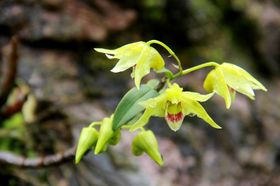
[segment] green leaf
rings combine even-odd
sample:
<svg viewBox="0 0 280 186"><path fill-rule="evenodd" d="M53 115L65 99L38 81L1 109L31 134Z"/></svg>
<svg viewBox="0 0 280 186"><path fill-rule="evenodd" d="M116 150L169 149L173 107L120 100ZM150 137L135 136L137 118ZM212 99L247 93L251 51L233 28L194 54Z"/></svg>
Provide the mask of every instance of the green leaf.
<svg viewBox="0 0 280 186"><path fill-rule="evenodd" d="M141 85L139 89L135 88L135 87L128 91L124 96L116 108L113 120L113 130L117 130L118 129L123 125L125 124L134 117L140 112L144 110L144 107L139 104L138 103L146 100L150 98L156 97L159 93L150 86L148 85Z"/></svg>

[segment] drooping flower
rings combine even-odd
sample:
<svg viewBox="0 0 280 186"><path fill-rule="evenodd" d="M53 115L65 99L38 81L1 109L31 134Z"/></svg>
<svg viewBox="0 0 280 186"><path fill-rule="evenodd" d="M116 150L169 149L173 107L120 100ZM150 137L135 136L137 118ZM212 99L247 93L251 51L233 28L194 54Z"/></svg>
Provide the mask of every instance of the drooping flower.
<svg viewBox="0 0 280 186"><path fill-rule="evenodd" d="M98 52L103 53L110 59L119 59L118 63L115 66L111 71L115 73L121 72L126 70L132 67L133 69L132 75L134 78L136 87L139 88L141 80L145 75L149 74L151 68L155 69L156 70L162 70L164 67L164 61L161 56L157 51L157 50L152 47L148 44L144 42L140 41L141 42L136 42L122 46L122 47L112 50L104 49L100 48L96 48L94 49Z"/></svg>
<svg viewBox="0 0 280 186"><path fill-rule="evenodd" d="M154 161L160 165L163 165L163 162L162 157L159 151L157 140L154 134L151 130L147 130L149 131L142 131L138 133L135 137L132 142L132 152L135 156L139 156L143 154L144 152L148 154Z"/></svg>
<svg viewBox="0 0 280 186"><path fill-rule="evenodd" d="M196 116L202 119L215 128L222 128L217 124L213 120L207 113L203 107L199 102L204 102L208 100L208 99L212 97L213 93L208 94L204 95L198 93L192 92L187 91L183 92L183 89L178 86L178 84L174 83L161 94L154 98L149 99L141 103L140 104L146 108L143 114L131 127L131 131L133 131L144 126L144 125L148 123L150 116L164 117L171 130L176 131L181 127L183 120L186 115Z"/></svg>
<svg viewBox="0 0 280 186"><path fill-rule="evenodd" d="M208 74L204 82L204 87L207 91L211 92L215 92L219 95L224 98L226 104L226 108L230 108L231 104L234 99L236 91L243 94L247 96L251 99L254 100L255 95L253 90L260 90L267 91L267 89L258 81L246 71L243 69L235 65L227 63L222 63L224 64L219 65Z"/></svg>

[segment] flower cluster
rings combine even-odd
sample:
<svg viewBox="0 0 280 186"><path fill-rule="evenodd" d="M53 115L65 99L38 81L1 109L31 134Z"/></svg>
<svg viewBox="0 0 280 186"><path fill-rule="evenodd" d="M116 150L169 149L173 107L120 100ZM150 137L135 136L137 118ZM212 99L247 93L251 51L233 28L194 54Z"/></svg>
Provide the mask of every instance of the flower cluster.
<svg viewBox="0 0 280 186"><path fill-rule="evenodd" d="M151 157L158 165L163 165L163 160L159 150L157 141L154 134L151 130L145 130L145 125L149 123L149 119L153 116L158 117L164 117L166 122L171 130L175 131L179 130L184 120L185 116L196 116L204 121L214 128L221 129L221 126L216 123L208 114L201 104L201 102L205 102L216 94L222 97L225 101L226 108L229 109L235 98L236 91L245 95L254 100L254 90L259 90L268 91L265 87L245 70L235 65L228 63L219 64L214 62L209 62L190 68L183 70L180 61L173 51L162 42L156 40L152 40L148 42L137 42L125 45L119 48L112 50L97 48L95 50L106 55L110 59L118 59L119 61L111 71L117 73L132 68L132 76L134 79L136 88L131 89L121 100L116 109L115 113L99 122L94 122L87 127L83 128L81 132L76 154L76 164L80 161L83 156L89 149L93 149L94 153L98 154L106 150L108 145L114 145L118 143L120 139L121 129L128 129L132 132L138 132L132 142L132 153L137 156L145 153ZM205 90L209 92L208 94L201 94L196 92L186 91L176 83L170 82L191 72L207 67L214 67L205 78L204 85ZM178 64L178 71L175 75L169 70L165 68L165 64L162 57L156 49L150 46L152 44L158 44L165 48L175 59ZM144 85L140 85L143 77L150 73L150 69L154 69L156 73L166 73L160 84L156 79ZM98 131L95 126L100 126Z"/></svg>

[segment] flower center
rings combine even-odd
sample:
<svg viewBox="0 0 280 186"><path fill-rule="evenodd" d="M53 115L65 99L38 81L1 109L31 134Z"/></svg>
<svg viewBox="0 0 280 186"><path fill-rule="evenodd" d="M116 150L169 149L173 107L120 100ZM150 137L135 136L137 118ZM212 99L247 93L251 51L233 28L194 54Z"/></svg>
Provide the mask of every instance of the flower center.
<svg viewBox="0 0 280 186"><path fill-rule="evenodd" d="M167 119L172 122L175 123L173 122L177 122L183 119L183 113L181 112L179 112L175 114L167 113Z"/></svg>
<svg viewBox="0 0 280 186"><path fill-rule="evenodd" d="M169 126L173 131L177 131L181 126L184 118L184 115L182 111L182 107L180 102L177 104L172 104L171 102L167 102L167 104L165 116L166 121Z"/></svg>

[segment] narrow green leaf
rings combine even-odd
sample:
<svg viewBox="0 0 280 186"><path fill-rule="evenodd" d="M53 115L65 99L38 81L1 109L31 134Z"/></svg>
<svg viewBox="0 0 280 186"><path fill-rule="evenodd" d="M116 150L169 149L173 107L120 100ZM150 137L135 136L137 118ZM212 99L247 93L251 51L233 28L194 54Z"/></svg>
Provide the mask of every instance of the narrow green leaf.
<svg viewBox="0 0 280 186"><path fill-rule="evenodd" d="M133 88L124 95L124 96L116 108L113 120L113 130L117 130L118 129L123 125L125 124L134 117L140 112L144 110L144 107L139 104L138 103L146 100L150 98L156 97L159 93L150 86L148 85L141 85L139 89L135 88Z"/></svg>

